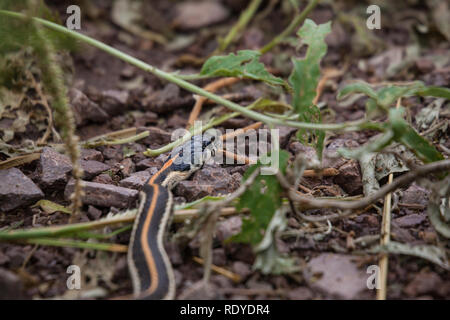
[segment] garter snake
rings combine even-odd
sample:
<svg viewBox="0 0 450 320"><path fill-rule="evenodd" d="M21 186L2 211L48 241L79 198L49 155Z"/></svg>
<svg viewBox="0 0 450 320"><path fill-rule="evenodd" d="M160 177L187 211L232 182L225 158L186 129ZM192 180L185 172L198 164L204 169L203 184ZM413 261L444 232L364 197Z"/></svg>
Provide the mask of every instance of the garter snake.
<svg viewBox="0 0 450 320"><path fill-rule="evenodd" d="M198 135L192 137L190 141L179 147L174 149L159 171L149 178L140 193L140 204L131 235L127 259L133 286L133 294L136 299L173 299L175 295L175 282L172 268L163 243L164 236L173 208L173 203L171 189L179 182L186 179L194 172L201 168L206 161L215 154L214 136Z"/></svg>

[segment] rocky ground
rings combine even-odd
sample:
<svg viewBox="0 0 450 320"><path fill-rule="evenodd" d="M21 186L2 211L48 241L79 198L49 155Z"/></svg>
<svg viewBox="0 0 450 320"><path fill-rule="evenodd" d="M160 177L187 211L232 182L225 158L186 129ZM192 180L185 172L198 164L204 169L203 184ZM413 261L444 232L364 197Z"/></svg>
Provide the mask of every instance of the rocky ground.
<svg viewBox="0 0 450 320"><path fill-rule="evenodd" d="M82 150L81 163L86 183L80 222L95 221L109 213L137 206L138 190L161 166L167 155L149 158L142 154L148 148L158 148L171 141L171 131L185 126L194 102L192 94L133 67L96 49L83 47L72 53L68 65L69 97L76 117L77 133L82 140L120 129L137 127L139 132L149 130L149 136L133 143ZM288 231L303 230L297 234L291 233L278 240L279 250L300 260L301 271L285 275L265 275L251 269L255 256L249 245L223 242L239 231L242 221L240 215L223 218L218 223L214 241L213 263L238 275L238 282L213 272L210 290L200 292L193 298L237 299L375 299L375 291L367 289L367 267L378 263L378 256L362 252L364 240L375 243L380 232L381 216L375 207L335 222L330 233L315 233L313 227L289 212ZM324 120L338 122L358 119L364 116L364 98L346 104L336 101L336 92L347 80L362 79L370 82L423 80L428 85L448 86L450 81L449 45L447 35L439 33L439 26L432 23L439 11L419 0L402 11L388 6L382 30L357 34L348 16L358 16L361 5L354 1L339 1L334 6L324 1L309 16L319 24L333 19L333 29L327 40L329 48L323 63L323 70L336 69L343 72L328 80L321 100L330 110ZM199 70L198 58L208 56L217 46L217 34L223 35L236 21L247 1L188 2L152 1L152 6L145 5L145 27L167 36L177 35L178 42L162 45L125 30L120 24L110 1L97 0L85 7L80 0L83 13L82 32L160 68L193 73ZM76 298L80 292L67 291L67 267L74 263L83 267L83 298L108 298L130 293L131 286L125 254L36 245L0 243L0 298ZM43 198L67 206L73 187L71 160L57 151L57 147L45 147L40 155L31 163L0 171L0 227L25 228L58 225L68 223L68 214L60 211L49 213L32 205ZM391 255L389 260L388 299L448 299L450 295L450 274L442 268L428 261L411 256ZM340 146L356 147L365 143L375 132L365 131L334 134L327 137L323 166L337 169L335 176L303 178L302 187L316 196L356 196L362 194L361 170L357 161L333 157ZM426 214L429 191L414 183L396 193L397 204L392 213L392 239L402 243L439 245L439 239ZM247 165L208 165L173 190L176 203L190 202L205 196L230 193L238 188ZM203 267L192 259L199 255L199 239L168 241L166 246L175 270L178 296L183 295L203 278ZM288 24L290 15L285 4L278 4L265 17L263 9L235 45L235 49L253 49L261 47ZM298 54L294 45L287 41L261 58L285 79L291 71L290 57ZM265 86L248 81L242 81L218 93L239 93L239 103L245 105L262 96L272 95ZM280 127L280 145L294 158L299 152L313 158L314 149L302 145L295 137L295 130ZM16 133L10 144L19 143L25 139L37 140L43 132L30 122L24 131ZM412 118L432 100L412 98L404 101ZM240 128L254 122L245 118L236 118L223 123L219 129ZM109 239L112 243L128 245L129 232L123 232ZM67 1L52 1L52 6L64 18ZM183 224L175 223L170 228L170 238L183 230ZM448 130L436 140L449 149ZM0 118L0 129L8 125ZM195 81L203 87L208 80ZM273 1L266 1L262 8L267 8ZM316 209L306 214L317 214Z"/></svg>

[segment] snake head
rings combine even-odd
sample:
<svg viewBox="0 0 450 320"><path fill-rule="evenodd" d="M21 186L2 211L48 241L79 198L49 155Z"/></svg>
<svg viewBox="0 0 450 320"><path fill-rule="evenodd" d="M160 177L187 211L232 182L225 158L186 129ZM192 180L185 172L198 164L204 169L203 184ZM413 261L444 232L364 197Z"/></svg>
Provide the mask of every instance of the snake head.
<svg viewBox="0 0 450 320"><path fill-rule="evenodd" d="M166 172L164 182L163 180L162 185L172 188L179 182L188 178L193 173L201 168L210 158L215 156L215 152L217 148L216 142L218 139L214 136L206 134L202 135L197 135L192 137L188 142L173 149L170 156L165 163L171 162L171 163Z"/></svg>

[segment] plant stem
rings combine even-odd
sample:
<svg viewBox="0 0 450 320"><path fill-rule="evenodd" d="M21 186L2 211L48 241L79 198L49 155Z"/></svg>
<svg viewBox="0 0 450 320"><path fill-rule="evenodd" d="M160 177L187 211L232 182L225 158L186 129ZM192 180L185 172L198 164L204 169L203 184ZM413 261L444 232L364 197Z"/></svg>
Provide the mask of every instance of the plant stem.
<svg viewBox="0 0 450 320"><path fill-rule="evenodd" d="M87 142L83 144L84 149L85 148L94 148L99 146L110 145L115 145L124 144L137 141L146 137L149 136L149 131L144 131L139 134L129 137L120 139L110 140L112 141L101 140L93 142Z"/></svg>
<svg viewBox="0 0 450 320"><path fill-rule="evenodd" d="M311 0L305 9L298 15L293 19L287 28L282 31L279 35L272 39L269 43L259 50L263 54L271 50L275 46L277 45L293 32L296 29L302 24L310 12L313 10L320 0Z"/></svg>
<svg viewBox="0 0 450 320"><path fill-rule="evenodd" d="M277 119L249 110L233 102L207 91L180 78L176 75L165 72L140 60L118 50L99 41L49 21L39 18L32 18L36 21L51 29L58 31L89 44L106 52L145 71L147 71L165 80L173 83L189 91L206 97L215 102L252 119L274 125L287 126L297 128L323 130L359 130L366 122L366 120L335 124L322 124L291 121L285 121ZM13 12L4 10L0 10L0 14L6 15L12 17L24 19L26 17L20 13ZM319 0L313 0L309 6L311 11L313 5Z"/></svg>
<svg viewBox="0 0 450 320"><path fill-rule="evenodd" d="M240 32L245 28L261 4L262 0L252 0L248 6L241 14L238 21L231 29L225 38L221 42L217 51L222 52L226 50L226 49L236 36Z"/></svg>
<svg viewBox="0 0 450 320"><path fill-rule="evenodd" d="M109 220L105 219L91 222L70 224L61 226L48 227L34 228L29 229L13 230L4 232L0 232L0 241L13 241L23 239L40 238L59 237L73 235L78 232L102 228L102 227L134 221L134 215L119 219Z"/></svg>
<svg viewBox="0 0 450 320"><path fill-rule="evenodd" d="M128 247L126 245L103 243L87 242L71 240L60 239L46 238L38 238L34 239L28 239L24 241L25 243L34 244L44 245L48 246L69 247L99 250L117 252L127 252Z"/></svg>

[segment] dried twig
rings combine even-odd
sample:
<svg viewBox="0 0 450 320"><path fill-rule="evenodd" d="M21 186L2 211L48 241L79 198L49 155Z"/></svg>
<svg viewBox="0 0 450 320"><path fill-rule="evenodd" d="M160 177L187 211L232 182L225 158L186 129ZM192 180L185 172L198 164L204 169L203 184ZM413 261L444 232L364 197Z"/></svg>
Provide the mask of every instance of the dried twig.
<svg viewBox="0 0 450 320"><path fill-rule="evenodd" d="M303 209L324 208L335 208L343 210L352 210L363 209L373 204L377 200L400 187L404 186L419 178L435 172L444 172L450 170L450 159L447 159L427 164L418 167L395 180L392 184L388 184L384 186L379 190L371 195L356 201L345 201L322 199L316 199L312 197L303 195L291 188L287 180L283 176L279 176L280 183L284 186L282 187L289 186L289 197ZM317 217L317 221L324 221L328 219L332 219L341 218L350 214L352 214L347 212L346 214L334 214L326 216Z"/></svg>
<svg viewBox="0 0 450 320"><path fill-rule="evenodd" d="M211 270L228 278L233 281L233 282L238 283L241 281L241 277L239 275L232 272L226 269L217 266L213 264L211 266ZM198 257L193 257L193 260L197 263L201 264L202 265L204 264L204 260Z"/></svg>
<svg viewBox="0 0 450 320"><path fill-rule="evenodd" d="M391 193L388 193L385 197L384 201L382 221L381 232L381 239L380 244L383 246L387 246L390 242L391 208ZM379 263L380 270L379 275L380 279L380 288L377 292L377 300L386 300L387 290L388 259L388 254L384 252L381 256ZM390 173L388 179L388 185L392 184L393 180L393 173ZM398 98L396 108L398 109L401 104L401 98Z"/></svg>
<svg viewBox="0 0 450 320"><path fill-rule="evenodd" d="M332 78L338 77L345 73L349 65L348 66L348 62L341 70L333 68L329 68L324 70L321 78L318 83L316 90L316 95L313 101L313 104L317 104L324 89L327 81Z"/></svg>

